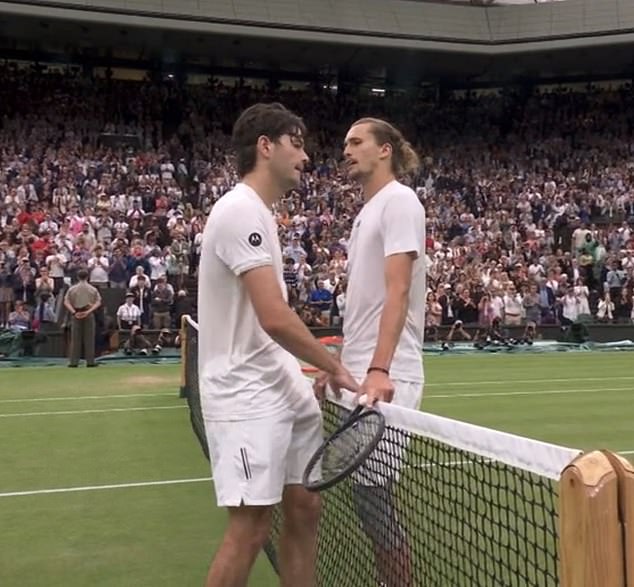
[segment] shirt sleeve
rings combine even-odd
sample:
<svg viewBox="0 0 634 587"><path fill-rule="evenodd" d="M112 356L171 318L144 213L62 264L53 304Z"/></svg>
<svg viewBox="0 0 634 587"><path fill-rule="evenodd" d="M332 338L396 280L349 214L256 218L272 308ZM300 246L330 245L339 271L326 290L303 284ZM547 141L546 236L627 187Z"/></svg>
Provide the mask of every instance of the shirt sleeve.
<svg viewBox="0 0 634 587"><path fill-rule="evenodd" d="M272 245L268 236L265 217L259 211L244 207L236 207L232 214L231 220L219 219L219 227L215 245L215 252L224 264L237 276L255 268L273 264Z"/></svg>
<svg viewBox="0 0 634 587"><path fill-rule="evenodd" d="M382 216L381 229L384 240L384 256L389 256L400 253L415 253L416 257L420 256L424 251L425 233L425 210L414 193L404 193L393 199L385 206Z"/></svg>

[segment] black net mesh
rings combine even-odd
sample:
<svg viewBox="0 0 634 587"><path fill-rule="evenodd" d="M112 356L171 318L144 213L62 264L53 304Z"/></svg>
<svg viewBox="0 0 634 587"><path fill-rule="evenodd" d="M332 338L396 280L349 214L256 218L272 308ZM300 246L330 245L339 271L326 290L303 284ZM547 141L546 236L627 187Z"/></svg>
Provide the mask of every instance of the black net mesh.
<svg viewBox="0 0 634 587"><path fill-rule="evenodd" d="M387 579L389 584L427 587L480 586L520 587L558 585L557 514L557 484L549 479L388 425L383 440L371 456L365 468L322 494L323 504L318 543L318 585L325 587L366 587L380 584ZM192 425L206 453L197 382L197 335L195 324L188 325L184 394L190 407ZM265 550L273 566L277 570L278 544L283 522L279 508L275 512L272 532ZM325 434L331 433L349 412L336 404L327 402L324 407ZM375 561L373 543L393 555L387 559L402 561L380 577ZM403 576L394 576L406 568L408 558L411 583Z"/></svg>
<svg viewBox="0 0 634 587"><path fill-rule="evenodd" d="M189 408L190 421L194 432L207 459L209 460L209 455L204 423L201 410L199 390L198 371L198 329L196 324L186 319L183 335L184 339L182 343L184 346L184 378L183 385L181 389L181 396L186 398Z"/></svg>
<svg viewBox="0 0 634 587"><path fill-rule="evenodd" d="M377 585L387 577L378 575L373 554L373 541L389 551L402 553L393 557L410 560L411 586L558 586L557 522L557 487L552 480L462 451L439 442L388 426L384 439L372 455L366 469L323 493L323 510L319 533L318 584L322 586L360 586ZM333 431L347 412L337 404L327 403L324 410L325 432ZM271 542L277 544L283 521L277 511ZM407 585L407 579L391 577L394 584ZM366 486L372 480L378 483L373 489ZM402 562L394 573L408 566Z"/></svg>

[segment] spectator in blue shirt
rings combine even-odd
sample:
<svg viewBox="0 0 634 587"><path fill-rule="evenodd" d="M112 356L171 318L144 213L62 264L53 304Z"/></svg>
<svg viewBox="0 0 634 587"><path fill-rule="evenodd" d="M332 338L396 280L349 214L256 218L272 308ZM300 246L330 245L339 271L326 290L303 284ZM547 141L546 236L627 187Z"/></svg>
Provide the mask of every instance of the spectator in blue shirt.
<svg viewBox="0 0 634 587"><path fill-rule="evenodd" d="M317 288L311 293L310 302L311 306L316 308L323 312L329 311L332 301L332 293L325 288L323 279L317 282Z"/></svg>

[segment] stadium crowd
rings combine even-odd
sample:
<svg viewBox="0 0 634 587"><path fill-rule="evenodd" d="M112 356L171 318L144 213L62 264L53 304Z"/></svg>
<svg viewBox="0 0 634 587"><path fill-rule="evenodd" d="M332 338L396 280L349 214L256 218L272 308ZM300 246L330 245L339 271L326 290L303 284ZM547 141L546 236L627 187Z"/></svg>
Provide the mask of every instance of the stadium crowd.
<svg viewBox="0 0 634 587"><path fill-rule="evenodd" d="M428 326L460 324L569 324L580 320L631 323L633 319L634 253L634 106L630 89L539 92L517 92L428 98L399 94L380 96L337 93L325 88L271 91L242 85L181 86L173 82L136 82L86 78L76 73L53 74L2 66L0 78L0 327L37 330L41 322L55 320L56 297L82 266L88 267L90 282L99 288L124 288L126 300L111 318L122 329L137 324L158 329L175 328L182 313L191 310L203 226L213 204L238 181L228 145L232 121L244 107L258 100L278 100L305 117L310 133L311 160L299 190L287 194L276 210L290 300L309 326L339 325L345 316L347 247L352 221L363 203L341 167L341 141L350 122L364 115L384 116L400 126L423 157L419 175L409 180L424 204L427 216Z"/></svg>

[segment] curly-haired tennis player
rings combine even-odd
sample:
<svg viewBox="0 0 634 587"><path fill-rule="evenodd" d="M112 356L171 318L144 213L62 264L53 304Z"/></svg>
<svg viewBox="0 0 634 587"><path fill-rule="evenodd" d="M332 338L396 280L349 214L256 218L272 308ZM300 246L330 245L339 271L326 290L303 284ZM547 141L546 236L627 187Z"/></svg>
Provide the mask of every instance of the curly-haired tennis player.
<svg viewBox="0 0 634 587"><path fill-rule="evenodd" d="M233 137L241 182L215 204L204 229L200 264L198 305L199 325L199 386L218 505L229 508L228 526L208 573L207 587L246 587L251 568L269 534L272 506L281 502L284 518L278 557L281 585L311 587L315 584L316 538L320 507L318 494L308 492L301 484L307 462L323 440L320 408L295 356L329 372L333 384L357 391L358 385L346 370L314 337L287 303L281 251L272 206L287 191L298 187L307 156L304 149L305 126L299 118L279 104L257 104L247 109L234 124Z"/></svg>

